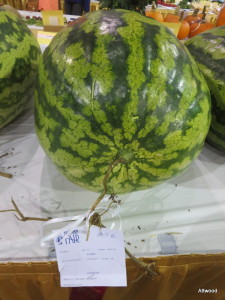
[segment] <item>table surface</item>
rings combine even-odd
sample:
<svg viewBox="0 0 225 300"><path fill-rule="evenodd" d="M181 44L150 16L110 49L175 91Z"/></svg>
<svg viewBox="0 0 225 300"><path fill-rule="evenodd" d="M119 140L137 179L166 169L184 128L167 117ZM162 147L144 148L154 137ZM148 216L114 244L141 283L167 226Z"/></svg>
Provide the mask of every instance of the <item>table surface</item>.
<svg viewBox="0 0 225 300"><path fill-rule="evenodd" d="M166 254L163 241L164 237L171 237L176 245L176 254L204 253L215 253L224 252L225 248L225 154L206 144L199 156L184 173L152 189L120 195L121 204L113 207L103 218L104 224L109 227L123 230L126 245L131 252L138 256L156 256ZM8 126L0 130L0 171L8 172L14 175L12 179L0 177L0 210L13 209L11 201L12 197L19 208L25 216L34 217L56 217L75 216L86 212L99 194L82 189L69 181L61 175L43 151L35 134L33 113L31 104L31 108L27 110ZM35 261L55 259L55 252L49 248L40 247L40 241L43 236L43 222L37 221L30 221L22 222L16 219L14 211L0 213L1 224L0 231L0 261ZM99 205L103 210L108 206L109 201L105 201Z"/></svg>

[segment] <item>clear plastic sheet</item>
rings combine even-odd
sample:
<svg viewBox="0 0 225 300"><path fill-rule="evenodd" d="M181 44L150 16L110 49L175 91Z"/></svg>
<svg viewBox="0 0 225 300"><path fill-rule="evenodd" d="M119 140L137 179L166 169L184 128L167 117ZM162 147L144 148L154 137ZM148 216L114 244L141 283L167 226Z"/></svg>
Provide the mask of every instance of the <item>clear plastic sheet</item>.
<svg viewBox="0 0 225 300"><path fill-rule="evenodd" d="M160 185L148 190L119 195L117 199L121 201L119 205L114 205L102 218L102 222L108 227L124 230L125 243L130 252L138 256L157 256L171 254L220 253L225 251L225 236L224 232L225 222L225 154L206 144L201 154L184 173ZM52 163L46 156L39 143L35 133L32 107L21 115L8 126L0 130L0 171L12 174L12 179L0 177L0 210L14 209L11 200L13 199L24 216L31 217L52 218L74 216L86 213L99 194L85 190L68 181L65 177L60 174ZM54 249L40 247L40 239L48 233L43 232L43 222L37 221L20 222L14 215L20 216L13 211L0 213L0 261L4 262L17 261L21 262L55 260ZM110 202L106 197L98 207L101 211L106 210ZM174 253L169 252L167 243L173 244ZM62 222L59 227L66 226Z"/></svg>

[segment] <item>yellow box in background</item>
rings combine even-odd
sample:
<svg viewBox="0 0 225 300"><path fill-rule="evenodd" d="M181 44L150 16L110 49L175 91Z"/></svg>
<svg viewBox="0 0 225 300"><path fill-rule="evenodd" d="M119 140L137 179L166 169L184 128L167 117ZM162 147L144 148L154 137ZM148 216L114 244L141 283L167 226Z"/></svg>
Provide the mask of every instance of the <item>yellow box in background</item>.
<svg viewBox="0 0 225 300"><path fill-rule="evenodd" d="M169 28L174 34L176 36L177 36L180 28L181 23L180 22L178 23L167 22L163 22L162 24Z"/></svg>
<svg viewBox="0 0 225 300"><path fill-rule="evenodd" d="M59 31L64 27L64 20L63 11L61 10L52 10L54 11L48 10L44 10L40 13L42 13L42 15L44 31L58 32Z"/></svg>

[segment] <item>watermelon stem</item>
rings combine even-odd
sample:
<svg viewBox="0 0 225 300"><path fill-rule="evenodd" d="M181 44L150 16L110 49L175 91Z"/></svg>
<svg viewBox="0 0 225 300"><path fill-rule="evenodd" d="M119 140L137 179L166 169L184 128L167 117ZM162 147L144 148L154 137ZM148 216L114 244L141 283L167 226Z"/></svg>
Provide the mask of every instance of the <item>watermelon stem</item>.
<svg viewBox="0 0 225 300"><path fill-rule="evenodd" d="M115 200L115 197L117 197L113 194L111 194L109 198L109 200L112 199L112 200L108 206L108 208L100 214L101 217L106 213L108 212L112 204L115 203L120 204L121 200L117 200L119 201Z"/></svg>
<svg viewBox="0 0 225 300"><path fill-rule="evenodd" d="M93 212L104 197L107 193L108 189L108 184L109 178L111 174L113 168L120 163L124 163L127 161L123 158L119 158L117 159L109 165L106 173L103 179L103 184L104 190L95 201L92 205L89 211L89 215Z"/></svg>
<svg viewBox="0 0 225 300"><path fill-rule="evenodd" d="M111 200L110 204L109 204L107 209L102 212L101 214L97 213L97 212L92 215L89 220L89 226L86 238L86 242L88 240L90 231L90 227L93 225L97 226L101 228L101 227L105 227L101 222L101 218L104 214L108 212L112 204L115 203L120 204L121 200L115 200L115 197L117 197L113 194L111 194L109 198L109 200Z"/></svg>
<svg viewBox="0 0 225 300"><path fill-rule="evenodd" d="M89 209L87 218L89 218L90 214L95 211L96 208L102 200L107 193L108 189L108 184L109 178L111 174L113 168L120 163L125 163L126 161L125 159L120 157L114 161L109 165L105 175L102 182L103 184L104 189L103 191L95 201ZM101 218L101 215L108 211L110 206L113 202L115 202L113 195L112 196L111 194L110 199L113 199L109 205L108 209L105 211L100 215L97 213L95 213L90 217L89 222L89 226L86 239L87 241L89 237L89 235L91 225L95 225L101 227L102 227L101 219L100 221L99 218Z"/></svg>

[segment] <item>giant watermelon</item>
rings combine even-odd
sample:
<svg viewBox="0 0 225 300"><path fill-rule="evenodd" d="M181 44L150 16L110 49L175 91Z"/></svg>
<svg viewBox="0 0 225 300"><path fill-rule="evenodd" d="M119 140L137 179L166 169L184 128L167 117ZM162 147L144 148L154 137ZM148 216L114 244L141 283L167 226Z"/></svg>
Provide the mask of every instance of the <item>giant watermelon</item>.
<svg viewBox="0 0 225 300"><path fill-rule="evenodd" d="M225 151L225 26L220 26L222 27L217 27L196 36L186 42L186 46L193 56L196 61L199 68L202 72L208 84L211 93L212 99L212 117L211 126L207 138L208 141L216 147L224 151Z"/></svg>
<svg viewBox="0 0 225 300"><path fill-rule="evenodd" d="M108 193L124 193L149 188L170 178L184 170L201 151L210 124L210 97L207 85L196 64L186 49L168 29L157 21L143 16L135 12L124 10L102 10L85 15L71 27L58 33L45 51L39 66L39 73L35 97L35 119L37 135L43 148L62 173L71 181L90 190L103 191L103 178L108 179Z"/></svg>
<svg viewBox="0 0 225 300"><path fill-rule="evenodd" d="M38 60L40 53L40 48L36 39L25 23L25 22L14 13L10 11L5 10L3 5L3 9L0 8L0 128L6 125L25 109L27 102L33 97L34 91L34 86L37 70Z"/></svg>

